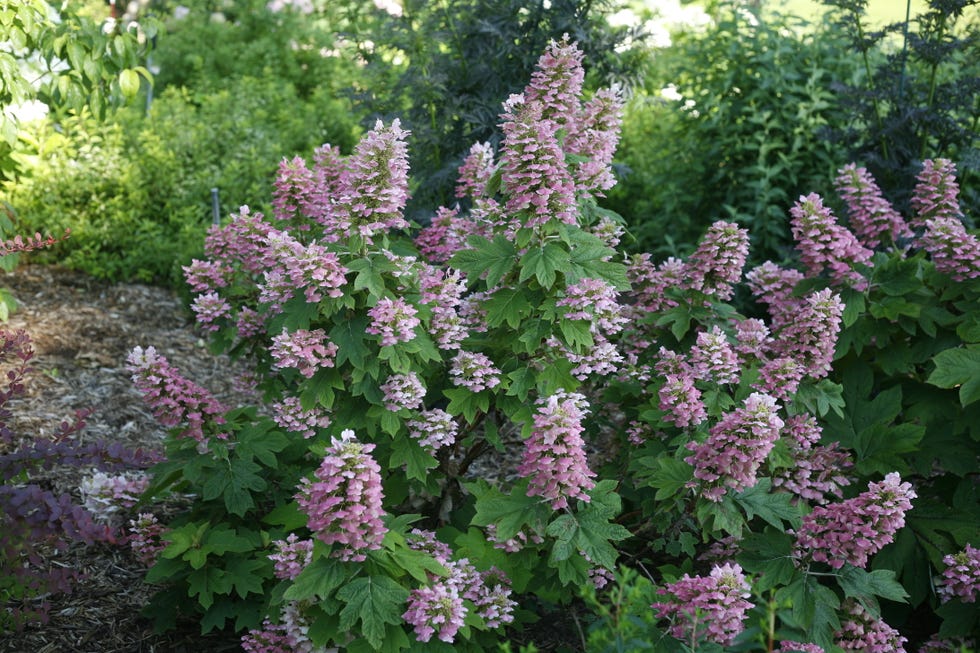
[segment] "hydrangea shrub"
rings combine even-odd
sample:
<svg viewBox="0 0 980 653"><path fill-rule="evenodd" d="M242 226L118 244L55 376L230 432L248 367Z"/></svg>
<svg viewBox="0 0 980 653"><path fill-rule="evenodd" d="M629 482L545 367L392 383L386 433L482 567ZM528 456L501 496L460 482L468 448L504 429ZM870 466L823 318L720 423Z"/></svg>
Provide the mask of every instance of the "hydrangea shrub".
<svg viewBox="0 0 980 653"><path fill-rule="evenodd" d="M445 207L420 231L403 217L409 179L402 128L379 122L347 158L325 145L310 163L284 161L271 217L243 208L207 236L207 258L185 268L199 319L218 349L253 361L262 405L227 410L154 354L136 350L131 361L136 383L172 428L167 461L156 468L148 496L177 491L195 497L188 511L168 524L149 579L164 586L151 608L163 626L188 609L205 629L233 628L249 651L487 650L507 638L502 629L523 624L523 601L567 602L584 588L615 588L623 563L643 570L660 589L646 606L650 650L900 650L907 639L885 617L947 600L932 617L938 637L963 637L977 618L961 589L969 586L969 561L957 562L938 597L902 562L925 556L925 569L941 573L943 557L978 539L967 463L948 458L978 453L968 416L980 391L968 370L976 363L976 261L968 234L953 246L932 223L955 216L948 171L939 186L923 173L919 214L905 225L886 209L865 172L844 169L856 230L847 229L818 195L805 196L791 209L802 271L767 263L745 272L750 234L734 224L716 221L687 260L622 255L620 219L597 206L596 195L609 188L621 101L615 89L582 98L582 54L567 40L550 44L526 90L503 104L500 151L478 143L461 169L458 193L470 208ZM955 420L956 455L924 448L939 424L903 387L908 376ZM909 539L920 502L932 507L947 500L950 524L933 526L926 551ZM903 332L911 354L901 379L883 358ZM914 341L918 328L944 337L924 346Z"/></svg>

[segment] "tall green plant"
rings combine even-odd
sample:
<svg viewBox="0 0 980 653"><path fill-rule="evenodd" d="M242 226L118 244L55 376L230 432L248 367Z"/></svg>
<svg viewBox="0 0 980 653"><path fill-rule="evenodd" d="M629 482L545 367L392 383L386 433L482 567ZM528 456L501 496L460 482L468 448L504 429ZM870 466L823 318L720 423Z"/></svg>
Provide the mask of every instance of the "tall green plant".
<svg viewBox="0 0 980 653"><path fill-rule="evenodd" d="M827 134L847 147L849 159L863 162L877 178L886 196L904 211L918 170L923 159L945 157L958 161L965 191L961 200L967 215L976 215L980 200L974 189L976 178L980 173L980 77L980 5L974 0L930 0L927 10L875 31L866 26L866 0L823 0L832 10L833 25L850 40L850 49L861 64L864 74L856 82L835 87L848 119L831 124Z"/></svg>
<svg viewBox="0 0 980 653"><path fill-rule="evenodd" d="M822 130L845 120L832 84L853 77L857 63L847 52L844 36L767 7L764 11L741 2L719 2L710 27L675 35L672 46L655 51L643 89L626 108L622 145L616 158L627 173L603 204L625 216L640 250L669 254L687 253L705 228L718 218L734 220L751 229L754 260L783 259L792 247L785 207L806 191L829 191L832 174L847 150L822 138Z"/></svg>

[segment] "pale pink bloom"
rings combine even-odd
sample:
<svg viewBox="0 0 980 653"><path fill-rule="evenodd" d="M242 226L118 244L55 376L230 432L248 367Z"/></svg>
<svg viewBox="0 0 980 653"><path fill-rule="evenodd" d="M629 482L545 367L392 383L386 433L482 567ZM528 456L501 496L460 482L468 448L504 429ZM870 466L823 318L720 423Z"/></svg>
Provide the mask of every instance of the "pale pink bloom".
<svg viewBox="0 0 980 653"><path fill-rule="evenodd" d="M658 594L666 596L666 600L652 604L658 618L670 620L669 633L674 637L696 648L698 643L704 640L726 646L731 645L737 635L743 631L747 611L752 608L752 603L747 600L751 595L749 584L739 564L730 563L720 566L715 566L707 577L684 575L681 579L658 590Z"/></svg>
<svg viewBox="0 0 980 653"><path fill-rule="evenodd" d="M326 333L321 329L310 330L300 329L290 333L284 328L280 335L273 337L269 351L273 358L273 369L295 368L305 377L310 379L318 369L334 367L336 354L338 350L337 346L326 338Z"/></svg>
<svg viewBox="0 0 980 653"><path fill-rule="evenodd" d="M456 188L456 197L461 199L468 197L476 198L487 196L487 183L494 171L496 164L492 145L488 142L483 143L474 143L463 163L458 170L458 182Z"/></svg>
<svg viewBox="0 0 980 653"><path fill-rule="evenodd" d="M847 206L851 228L863 246L872 249L883 243L895 243L900 239L912 236L912 231L902 217L882 195L880 189L866 168L858 167L852 163L839 170L835 183L835 187Z"/></svg>
<svg viewBox="0 0 980 653"><path fill-rule="evenodd" d="M400 297L394 299L383 297L372 307L368 309L368 314L372 321L365 331L371 334L378 335L380 344L384 346L394 345L400 342L408 342L416 337L415 329L420 323L417 310Z"/></svg>
<svg viewBox="0 0 980 653"><path fill-rule="evenodd" d="M308 539L300 540L295 533L290 533L285 540L277 540L271 543L276 547L276 552L268 556L274 563L274 573L277 578L287 580L294 580L304 568L310 564L312 557L314 542Z"/></svg>
<svg viewBox="0 0 980 653"><path fill-rule="evenodd" d="M339 544L340 548L334 550L331 555L345 561L362 562L366 559L365 551L380 549L387 528L382 521L384 514L380 466L369 453L376 447L373 443L364 444L356 440L353 431L345 430L340 439L334 438L313 478L303 478L295 496L300 508L308 517L308 527L318 539L329 545Z"/></svg>
<svg viewBox="0 0 980 653"><path fill-rule="evenodd" d="M786 422L783 434L787 449L793 460L790 467L777 470L773 476L773 487L787 490L799 497L816 504L827 504L829 495L840 499L843 495L842 488L850 484L850 480L845 474L853 465L849 455L837 449L837 442L825 446L820 444L822 430L813 416L804 414L789 417Z"/></svg>
<svg viewBox="0 0 980 653"><path fill-rule="evenodd" d="M578 115L585 76L583 64L584 54L574 43L570 43L566 34L561 41L551 41L544 52L540 57L523 94L527 104L536 104L542 106L542 118L563 124L574 119Z"/></svg>
<svg viewBox="0 0 980 653"><path fill-rule="evenodd" d="M917 244L928 252L937 270L950 275L956 282L980 277L980 239L966 231L959 218L948 216L938 216L926 220L924 233L919 237Z"/></svg>
<svg viewBox="0 0 980 653"><path fill-rule="evenodd" d="M775 398L759 393L754 393L745 399L744 405L724 415L721 421L711 427L708 438L703 443L691 442L686 447L693 452L684 461L694 466L694 479L690 486L699 488L701 495L712 501L720 501L729 487L737 492L752 487L757 483L757 472L778 439L784 421L778 416L778 406Z"/></svg>
<svg viewBox="0 0 980 653"><path fill-rule="evenodd" d="M219 321L230 317L231 305L214 291L196 296L190 307L195 314L198 326L205 332L217 332L220 327Z"/></svg>
<svg viewBox="0 0 980 653"><path fill-rule="evenodd" d="M766 262L752 269L746 276L747 284L756 300L766 305L775 325L792 320L792 313L798 305L799 300L793 297L793 291L796 286L804 277L799 271L781 267L770 261Z"/></svg>
<svg viewBox="0 0 980 653"><path fill-rule="evenodd" d="M534 428L531 435L525 442L525 448L518 474L530 480L527 492L528 496L540 496L549 501L553 509L558 510L569 507L569 499L578 499L589 503L590 498L587 492L593 488L595 473L589 469L581 433L585 430L582 423L587 412L587 403L583 395L560 392L541 401L534 417Z"/></svg>
<svg viewBox="0 0 980 653"><path fill-rule="evenodd" d="M232 269L240 269L248 274L261 275L272 263L266 250L267 237L274 229L259 212L252 213L248 206L242 206L237 214L232 214L230 222L223 226L213 226L209 228L205 243L205 252L212 261Z"/></svg>
<svg viewBox="0 0 980 653"><path fill-rule="evenodd" d="M417 440L422 447L431 452L435 451L443 447L451 446L455 441L458 430L458 426L451 414L441 409L435 408L430 410L422 411L417 419L410 420L408 424L410 435L413 439Z"/></svg>
<svg viewBox="0 0 980 653"><path fill-rule="evenodd" d="M722 300L727 300L732 297L734 285L741 279L741 274L748 254L749 244L749 234L747 230L727 221L717 221L711 225L686 263L684 287L695 290Z"/></svg>
<svg viewBox="0 0 980 653"><path fill-rule="evenodd" d="M592 333L615 334L621 331L628 320L623 314L623 308L617 300L617 290L609 283L600 279L585 278L565 288L565 296L558 300L556 305L565 309L565 318L571 320L589 320Z"/></svg>
<svg viewBox="0 0 980 653"><path fill-rule="evenodd" d="M172 367L165 357L158 355L153 346L145 348L135 346L127 360L127 371L133 374L132 378L135 386L143 395L144 401L153 409L155 418L165 427L175 427L184 424L180 437L189 437L201 443L209 439L204 430L210 425L210 431L225 423L224 413L228 410L208 391L181 376L177 369ZM224 439L228 437L227 433L213 433L215 438Z"/></svg>
<svg viewBox="0 0 980 653"><path fill-rule="evenodd" d="M776 354L792 358L805 370L805 376L815 379L823 378L831 371L837 340L841 327L844 306L839 296L827 288L807 295L797 302L795 310L784 315L777 326L772 348Z"/></svg>
<svg viewBox="0 0 980 653"><path fill-rule="evenodd" d="M287 396L280 401L272 404L273 418L277 425L290 432L297 433L308 439L316 435L318 429L327 428L331 422L329 414L325 409L318 405L314 406L307 410L303 409L299 398Z"/></svg>
<svg viewBox="0 0 980 653"><path fill-rule="evenodd" d="M690 363L695 377L721 384L737 383L739 378L740 366L736 353L726 335L716 324L710 330L701 332L697 336L695 345L691 348Z"/></svg>
<svg viewBox="0 0 980 653"><path fill-rule="evenodd" d="M399 119L395 119L388 128L379 119L375 125L360 141L348 161L349 171L349 181L341 191L336 201L343 208L349 222L345 235L362 237L366 242L371 242L374 236L391 230L408 228L408 223L401 213L408 199L408 160L406 139L409 133L401 128Z"/></svg>
<svg viewBox="0 0 980 653"><path fill-rule="evenodd" d="M852 286L859 291L867 288L867 282L863 275L853 267L857 264L871 265L872 250L861 245L851 231L839 224L829 209L823 205L822 199L817 193L801 197L791 210L791 228L801 260L810 276L818 276L826 269L834 283Z"/></svg>
<svg viewBox="0 0 980 653"><path fill-rule="evenodd" d="M586 158L572 168L578 191L582 193L594 192L597 196L603 196L602 191L608 190L616 184L611 165L619 141L624 101L620 88L614 87L599 89L577 114L565 141L565 148L569 153Z"/></svg>
<svg viewBox="0 0 980 653"><path fill-rule="evenodd" d="M227 286L232 273L231 269L219 261L202 261L194 258L189 266L182 266L185 279L193 292L204 292L216 290Z"/></svg>
<svg viewBox="0 0 980 653"><path fill-rule="evenodd" d="M426 389L422 381L414 371L404 374L394 374L388 377L380 387L384 395L385 408L393 413L403 409L413 410L421 407L425 398Z"/></svg>
<svg viewBox="0 0 980 653"><path fill-rule="evenodd" d="M815 507L813 511L804 517L802 525L797 534L797 550L815 561L824 562L835 569L840 569L846 563L859 567L864 567L872 555L893 541L895 533L905 525L905 514L911 507L911 500L917 497L909 482L901 482L898 472L887 474L883 481L869 484L868 490L855 497L838 503Z"/></svg>
<svg viewBox="0 0 980 653"><path fill-rule="evenodd" d="M444 642L452 643L459 629L463 626L467 609L457 589L446 583L435 583L431 586L412 590L409 595L408 608L402 616L406 623L413 627L418 641L427 643L433 635Z"/></svg>
<svg viewBox="0 0 980 653"><path fill-rule="evenodd" d="M937 582L938 595L943 602L956 598L966 603L974 603L980 593L980 550L967 544L963 551L956 554L944 556L943 562L946 566L941 577Z"/></svg>
<svg viewBox="0 0 980 653"><path fill-rule="evenodd" d="M842 607L849 616L842 621L840 630L835 633L835 641L836 645L847 651L858 651L862 653L905 653L904 645L908 641L880 618L874 616L858 602L852 599L847 599Z"/></svg>
<svg viewBox="0 0 980 653"><path fill-rule="evenodd" d="M779 644L773 653L825 653L824 649L818 645L810 643L806 643L784 640L779 642Z"/></svg>
<svg viewBox="0 0 980 653"><path fill-rule="evenodd" d="M951 218L959 220L962 216L958 201L959 187L956 178L956 168L954 163L948 159L941 158L933 160L924 160L922 169L917 177L917 181L910 204L916 214L913 219L913 227L923 227L927 220L935 218Z"/></svg>
<svg viewBox="0 0 980 653"><path fill-rule="evenodd" d="M453 359L450 374L453 385L465 387L474 392L479 392L484 390L491 389L499 384L501 372L486 355L478 352L469 352L461 350Z"/></svg>

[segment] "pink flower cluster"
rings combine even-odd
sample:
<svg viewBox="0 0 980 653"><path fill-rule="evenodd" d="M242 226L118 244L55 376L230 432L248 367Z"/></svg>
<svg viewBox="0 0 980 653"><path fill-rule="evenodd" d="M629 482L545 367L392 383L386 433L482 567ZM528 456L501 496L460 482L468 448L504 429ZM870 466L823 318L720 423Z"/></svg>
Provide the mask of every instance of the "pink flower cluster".
<svg viewBox="0 0 980 653"><path fill-rule="evenodd" d="M108 521L118 510L134 507L138 501L139 497L149 485L150 479L146 474L133 472L114 475L110 475L101 471L97 471L84 477L79 484L79 488L84 507L99 520Z"/></svg>
<svg viewBox="0 0 980 653"><path fill-rule="evenodd" d="M817 276L826 268L835 283L849 285L859 290L866 288L867 282L860 272L854 269L855 264L869 264L873 252L860 244L852 232L839 224L829 209L823 205L822 199L817 193L801 197L791 210L791 228L801 260L810 275Z"/></svg>
<svg viewBox="0 0 980 653"><path fill-rule="evenodd" d="M864 247L872 249L884 243L896 243L899 239L911 237L912 231L902 217L882 195L880 189L866 168L858 167L852 163L839 170L835 183L835 187L847 206L851 228Z"/></svg>
<svg viewBox="0 0 980 653"><path fill-rule="evenodd" d="M334 299L343 295L342 289L346 283L347 270L340 262L338 255L320 244L312 243L305 245L286 232L274 231L268 235L266 252L271 265L269 269L264 271L265 282L260 289L260 300L277 308L290 299L297 289L303 289L307 303L319 303L325 295Z"/></svg>
<svg viewBox="0 0 980 653"><path fill-rule="evenodd" d="M440 448L450 446L455 442L458 426L452 415L441 409L436 408L420 412L418 419L408 421L409 435L418 442L422 447L430 452L434 452Z"/></svg>
<svg viewBox="0 0 980 653"><path fill-rule="evenodd" d="M850 479L844 474L853 465L848 454L837 449L838 443L825 446L819 444L822 432L814 417L810 415L796 415L787 419L783 432L789 453L793 459L792 466L777 470L773 477L773 487L785 489L803 499L819 504L826 504L829 496L842 497L842 487L850 484Z"/></svg>
<svg viewBox="0 0 980 653"><path fill-rule="evenodd" d="M559 392L541 401L534 417L534 428L530 437L526 440L522 461L517 471L523 477L530 479L527 496L540 496L549 501L554 510L568 508L570 498L576 498L586 502L591 501L587 492L593 488L595 473L589 469L581 433L585 431L582 422L587 412L587 403L583 395Z"/></svg>
<svg viewBox="0 0 980 653"><path fill-rule="evenodd" d="M937 582L937 591L942 601L946 602L954 598L958 598L965 603L974 603L980 593L980 550L967 544L962 552L944 557L943 562L946 566L941 577Z"/></svg>
<svg viewBox="0 0 980 653"><path fill-rule="evenodd" d="M212 291L197 296L190 306L195 315L197 324L204 332L214 332L220 329L219 321L230 316L231 306L225 299L219 296L217 292Z"/></svg>
<svg viewBox="0 0 980 653"><path fill-rule="evenodd" d="M301 509L308 517L308 526L318 539L329 545L338 544L342 546L331 554L344 561L363 562L366 558L364 551L379 549L387 529L381 521L384 514L380 466L369 454L376 446L370 443L364 444L356 440L353 431L345 430L340 439L334 438L313 478L304 478L295 497Z"/></svg>
<svg viewBox="0 0 980 653"><path fill-rule="evenodd" d="M195 291L201 292L208 289L207 280L217 277L222 279L221 288L226 285L233 270L240 268L243 272L254 275L261 275L272 263L266 251L267 238L273 229L259 212L252 213L248 206L242 206L237 214L232 214L230 222L223 226L211 226L205 241L205 253L210 257L212 270L205 273L200 266L184 269L185 275Z"/></svg>
<svg viewBox="0 0 980 653"><path fill-rule="evenodd" d="M610 283L597 279L586 278L568 286L565 290L565 296L557 301L557 306L565 308L565 318L572 320L589 320L592 332L608 335L620 332L628 320L623 314L623 308L617 301L617 291Z"/></svg>
<svg viewBox="0 0 980 653"><path fill-rule="evenodd" d="M347 236L358 235L370 243L376 234L409 227L401 212L409 198L408 179L407 131L401 129L400 121L396 118L388 128L380 120L376 122L374 129L368 132L358 144L348 162L350 173L349 182L341 188L337 202L344 209L348 223L340 225Z"/></svg>
<svg viewBox="0 0 980 653"><path fill-rule="evenodd" d="M672 351L660 348L660 361L656 364L656 368L664 377L664 381L658 392L659 408L665 412L664 419L681 428L698 425L707 418L706 410L701 398L701 391L695 386L696 378L694 370L684 358Z"/></svg>
<svg viewBox="0 0 980 653"><path fill-rule="evenodd" d="M796 547L799 554L807 555L815 561L824 562L835 569L841 569L847 563L862 568L868 563L869 557L894 540L895 533L905 525L904 515L911 507L911 502L916 496L910 483L902 482L898 473L892 472L887 475L883 481L869 483L868 490L855 497L835 504L815 507L813 511L804 517L800 530L796 535Z"/></svg>
<svg viewBox="0 0 980 653"><path fill-rule="evenodd" d="M308 439L315 435L318 429L326 428L332 423L329 415L321 406L315 406L308 410L303 410L299 397L287 397L272 405L273 413L273 418L277 425L290 432L297 433Z"/></svg>
<svg viewBox="0 0 980 653"><path fill-rule="evenodd" d="M279 618L279 623L272 623L268 618L264 620L261 629L253 629L241 637L241 648L244 653L324 653L324 648L315 646L308 636L309 624L303 616L297 603L293 602L284 605Z"/></svg>
<svg viewBox="0 0 980 653"><path fill-rule="evenodd" d="M908 641L882 620L868 612L861 604L849 598L843 606L843 610L849 615L847 619L842 621L841 629L835 633L835 644L846 651L859 651L863 653L905 653L904 644Z"/></svg>
<svg viewBox="0 0 980 653"><path fill-rule="evenodd" d="M269 350L273 358L273 369L296 368L305 378L312 378L318 369L333 367L338 346L326 339L326 332L321 329L311 330L299 329L290 333L284 328L281 334L272 338L272 343Z"/></svg>
<svg viewBox="0 0 980 653"><path fill-rule="evenodd" d="M491 389L499 384L501 372L486 355L478 352L469 352L461 350L453 359L450 374L454 385L467 388L473 392L479 392L484 390Z"/></svg>
<svg viewBox="0 0 980 653"><path fill-rule="evenodd" d="M835 352L837 338L840 331L844 307L839 295L827 288L807 295L797 302L794 311L773 318L773 326L776 336L773 342L773 351L792 358L803 367L806 376L815 379L823 378L830 372Z"/></svg>
<svg viewBox="0 0 980 653"><path fill-rule="evenodd" d="M204 430L217 431L216 427L225 423L224 414L228 409L216 400L210 392L182 377L176 369L171 366L165 357L158 355L154 347L143 348L136 346L129 355L126 369L133 374L133 382L153 411L156 418L163 426L171 427L186 424L179 436L190 438L204 444L208 437ZM220 439L227 439L227 433L213 432L213 436Z"/></svg>
<svg viewBox="0 0 980 653"><path fill-rule="evenodd" d="M658 594L667 596L667 600L652 604L658 618L670 620L669 633L676 638L685 642L694 650L702 639L725 646L731 645L737 635L743 631L746 612L753 607L747 599L750 595L750 587L739 564L729 563L721 566L715 566L707 577L684 575L681 579L658 590Z"/></svg>
<svg viewBox="0 0 980 653"><path fill-rule="evenodd" d="M937 271L949 274L956 282L980 277L980 239L967 231L959 218L948 216L938 216L925 220L925 230L916 243L927 251L935 265Z"/></svg>
<svg viewBox="0 0 980 653"><path fill-rule="evenodd" d="M917 181L910 204L916 215L912 226L921 227L930 219L937 218L954 218L959 219L962 215L958 202L959 186L956 180L956 166L950 159L939 158L934 160L923 160L923 167L917 177Z"/></svg>
<svg viewBox="0 0 980 653"><path fill-rule="evenodd" d="M457 588L447 583L434 583L432 585L412 590L409 595L408 608L402 616L406 623L413 626L417 640L421 642L428 642L435 633L441 641L452 643L459 629L463 626L467 610Z"/></svg>
<svg viewBox="0 0 980 653"><path fill-rule="evenodd" d="M377 304L368 310L368 314L372 321L365 330L368 333L379 336L379 341L382 346L394 345L400 342L408 342L416 337L415 329L421 322L416 316L418 311L400 297L393 299L385 297L378 300Z"/></svg>
<svg viewBox="0 0 980 653"><path fill-rule="evenodd" d="M603 196L602 192L613 187L616 183L611 167L615 152L618 146L624 101L620 88L616 84L612 87L599 89L591 99L587 101L575 118L575 129L570 131L564 145L567 151L585 159L572 168L578 192L593 192L599 196Z"/></svg>
<svg viewBox="0 0 980 653"><path fill-rule="evenodd" d="M421 380L415 372L410 372L406 374L394 374L388 377L380 387L384 395L385 408L393 413L403 409L413 410L421 407L425 398L426 389Z"/></svg>
<svg viewBox="0 0 980 653"><path fill-rule="evenodd" d="M462 199L467 197L476 198L487 196L487 182L493 174L496 164L492 145L488 142L474 143L463 163L458 170L458 182L456 188L456 197Z"/></svg>
<svg viewBox="0 0 980 653"><path fill-rule="evenodd" d="M160 552L168 546L162 539L165 529L158 521L155 515L148 513L140 513L135 520L130 520L128 541L131 549L139 560L148 567L155 563Z"/></svg>
<svg viewBox="0 0 980 653"><path fill-rule="evenodd" d="M544 118L544 107L539 103L525 101L524 97L512 97L501 128L504 134L502 157L502 181L508 192L506 210L511 215L527 211L529 215L523 222L512 223L512 229L542 225L553 219L563 223L575 224L575 183L567 167L559 139L560 123Z"/></svg>
<svg viewBox="0 0 980 653"><path fill-rule="evenodd" d="M691 442L686 446L693 453L684 460L694 466L694 478L700 482L701 495L712 501L720 501L729 487L739 492L756 484L758 470L779 438L783 422L778 415L778 406L775 398L759 393L754 393L745 399L744 406L725 414L721 420L710 429L708 438L703 443ZM692 487L697 487L696 482L692 482Z"/></svg>
<svg viewBox="0 0 980 653"><path fill-rule="evenodd" d="M824 649L818 645L810 643L806 643L784 640L779 642L778 646L772 653L825 653Z"/></svg>
<svg viewBox="0 0 980 653"><path fill-rule="evenodd" d="M314 544L313 540L300 540L295 533L290 533L285 540L277 540L272 543L276 548L276 552L268 556L274 563L274 573L277 578L287 580L295 579L304 568L311 563Z"/></svg>
<svg viewBox="0 0 980 653"><path fill-rule="evenodd" d="M402 618L413 627L418 641L428 642L435 633L440 640L452 643L469 610L464 601L470 601L475 606L476 614L482 618L487 628L495 628L513 621L513 610L516 604L512 599L509 580L500 570L494 567L481 573L465 558L457 560L452 559L452 551L447 545L437 540L433 532L414 529L407 538L410 547L430 554L449 571L448 577L443 578L430 574L431 585L411 591L408 607Z"/></svg>
<svg viewBox="0 0 980 653"><path fill-rule="evenodd" d="M737 383L739 378L740 366L738 358L735 351L724 332L716 325L708 331L703 331L697 335L696 342L691 350L690 361L694 375L698 378L721 384Z"/></svg>
<svg viewBox="0 0 980 653"><path fill-rule="evenodd" d="M476 220L460 216L458 207L451 209L440 206L429 225L420 230L415 240L416 246L423 257L428 261L435 264L447 263L455 252L466 248L466 240L471 235L485 231ZM477 212L475 206L471 214Z"/></svg>
<svg viewBox="0 0 980 653"><path fill-rule="evenodd" d="M695 250L684 265L685 287L713 296L720 300L727 300L732 297L733 287L740 279L749 249L749 232L733 223L722 221L716 221L708 229Z"/></svg>

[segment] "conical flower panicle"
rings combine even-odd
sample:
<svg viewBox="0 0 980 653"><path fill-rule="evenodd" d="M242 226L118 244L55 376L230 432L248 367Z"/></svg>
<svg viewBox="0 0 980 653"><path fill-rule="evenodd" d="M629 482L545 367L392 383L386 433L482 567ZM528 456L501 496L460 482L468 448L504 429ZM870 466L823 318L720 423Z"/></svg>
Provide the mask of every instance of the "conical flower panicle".
<svg viewBox="0 0 980 653"><path fill-rule="evenodd" d="M344 561L362 562L366 559L365 551L381 549L383 536L388 531L381 520L384 514L380 466L369 453L376 447L371 443L363 444L355 438L353 431L345 430L340 438L334 438L313 478L304 478L295 497L301 509L308 517L307 523L314 536L329 545L338 544L332 555Z"/></svg>
<svg viewBox="0 0 980 653"><path fill-rule="evenodd" d="M847 206L851 228L864 247L873 249L883 244L896 242L900 239L910 237L913 233L902 217L882 195L879 187L866 168L858 167L852 163L839 170L835 183L835 187Z"/></svg>

